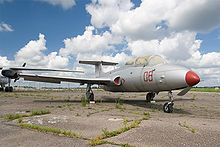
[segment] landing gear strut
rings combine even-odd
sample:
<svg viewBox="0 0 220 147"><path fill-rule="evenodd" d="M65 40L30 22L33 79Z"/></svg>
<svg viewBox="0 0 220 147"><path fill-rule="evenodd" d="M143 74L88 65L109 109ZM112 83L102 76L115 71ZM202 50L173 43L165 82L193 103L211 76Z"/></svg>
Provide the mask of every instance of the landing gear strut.
<svg viewBox="0 0 220 147"><path fill-rule="evenodd" d="M146 102L148 103L152 101L155 96L155 93L153 92L149 92L146 96Z"/></svg>
<svg viewBox="0 0 220 147"><path fill-rule="evenodd" d="M94 96L91 86L91 84L87 84L86 93L86 98L90 101L94 101Z"/></svg>
<svg viewBox="0 0 220 147"><path fill-rule="evenodd" d="M168 97L170 98L170 102L166 102L163 107L164 112L168 113L172 113L173 112L173 108L174 102L173 95L171 91L168 92Z"/></svg>

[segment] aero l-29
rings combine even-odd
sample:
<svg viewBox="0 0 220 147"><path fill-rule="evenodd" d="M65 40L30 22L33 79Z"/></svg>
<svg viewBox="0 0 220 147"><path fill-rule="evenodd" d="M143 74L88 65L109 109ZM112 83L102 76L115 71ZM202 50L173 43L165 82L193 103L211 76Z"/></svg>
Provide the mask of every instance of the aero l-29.
<svg viewBox="0 0 220 147"><path fill-rule="evenodd" d="M87 84L86 92L86 96L90 101L94 101L94 95L91 86L97 84L102 88L107 91L116 92L148 92L146 96L146 101L148 102L152 101L156 94L162 91L168 91L168 96L170 99L170 101L165 103L163 107L164 112L169 113L173 111L173 107L174 103L172 90L184 89L177 94L180 96L185 95L189 91L191 87L199 83L200 79L198 75L192 71L182 66L175 65L169 64L161 57L157 55L151 55L149 56L140 57L134 60L129 61L123 66L117 69L107 72L103 72L102 66L111 66L116 65L119 63L100 61L79 61L79 63L84 64L95 65L95 78L85 78L65 77L51 76L37 75L29 74L17 73L18 77L23 77L24 80L45 82L56 83L61 83L62 81L69 82L74 82L82 84Z"/></svg>

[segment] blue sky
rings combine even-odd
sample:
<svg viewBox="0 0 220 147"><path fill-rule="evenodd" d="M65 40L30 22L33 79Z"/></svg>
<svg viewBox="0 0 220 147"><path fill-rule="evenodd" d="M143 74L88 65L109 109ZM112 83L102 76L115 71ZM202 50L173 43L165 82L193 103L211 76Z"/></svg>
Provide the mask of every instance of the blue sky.
<svg viewBox="0 0 220 147"><path fill-rule="evenodd" d="M85 9L85 5L90 2L85 0L81 1L77 1L77 6L73 6L71 9L65 10L60 6L54 6L47 3L34 1L24 0L20 0L22 1L6 2L0 5L0 21L11 25L13 32L0 32L0 52L1 56L8 56L9 59L13 59L15 54L18 50L26 45L30 40L34 40L38 39L39 32L46 35L48 52L52 51L58 51L60 47L63 47L63 40L66 38L82 34L86 26L90 24L90 16Z"/></svg>
<svg viewBox="0 0 220 147"><path fill-rule="evenodd" d="M167 0L149 0L145 1L127 0L0 0L0 63L3 66L20 65L24 62L31 66L41 66L52 68L80 68L76 61L83 59L91 59L113 60L122 64L129 59L149 54L159 54L169 61L189 67L198 73L201 77L210 81L220 81L219 75L220 71L220 18L219 1L199 0L189 1ZM90 69L84 69L90 74Z"/></svg>

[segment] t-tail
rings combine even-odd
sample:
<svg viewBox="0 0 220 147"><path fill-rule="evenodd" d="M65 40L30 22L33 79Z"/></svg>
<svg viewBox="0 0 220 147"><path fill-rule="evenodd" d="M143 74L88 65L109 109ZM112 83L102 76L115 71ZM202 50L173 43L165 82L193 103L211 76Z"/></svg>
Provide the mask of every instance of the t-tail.
<svg viewBox="0 0 220 147"><path fill-rule="evenodd" d="M119 63L112 62L98 61L79 61L80 64L84 64L95 65L95 76L97 77L101 77L104 72L103 73L102 65L111 66L116 65Z"/></svg>

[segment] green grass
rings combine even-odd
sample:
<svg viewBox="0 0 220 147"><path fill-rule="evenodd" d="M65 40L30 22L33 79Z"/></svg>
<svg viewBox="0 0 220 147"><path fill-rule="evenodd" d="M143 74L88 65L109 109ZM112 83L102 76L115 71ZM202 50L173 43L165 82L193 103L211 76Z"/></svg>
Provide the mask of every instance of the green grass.
<svg viewBox="0 0 220 147"><path fill-rule="evenodd" d="M31 116L40 115L48 114L52 113L48 110L33 110L31 114Z"/></svg>
<svg viewBox="0 0 220 147"><path fill-rule="evenodd" d="M103 134L94 138L91 138L90 143L90 145L94 146L97 145L106 144L106 143L110 144L109 142L102 140L104 139L119 135L120 134L127 131L132 130L130 129L139 127L139 124L144 120L148 120L148 118L147 117L143 117L143 118L137 120L132 123L128 126L127 127L127 122L129 121L124 121L124 126L118 130L112 131L111 132L106 129L108 128L105 128L101 131L103 131Z"/></svg>
<svg viewBox="0 0 220 147"><path fill-rule="evenodd" d="M86 96L82 96L81 99L81 104L83 107L87 107L85 106L90 102L84 97Z"/></svg>
<svg viewBox="0 0 220 147"><path fill-rule="evenodd" d="M48 110L34 110L30 113L32 114L9 114L4 116L5 119L11 120L18 119L24 117L28 117L38 115L42 115L52 113Z"/></svg>
<svg viewBox="0 0 220 147"><path fill-rule="evenodd" d="M48 132L52 133L56 135L60 135L61 134L65 136L71 137L82 138L81 134L77 134L71 131L62 130L58 128L54 128L45 126L41 126L33 124L28 124L21 121L19 122L20 126L31 129L37 130L41 132Z"/></svg>
<svg viewBox="0 0 220 147"><path fill-rule="evenodd" d="M195 91L202 92L220 92L220 89L210 88L191 88L190 92L191 91Z"/></svg>
<svg viewBox="0 0 220 147"><path fill-rule="evenodd" d="M193 133L196 133L195 129L190 126L186 123L186 121L184 121L184 123L181 124L179 121L179 125L182 127L184 127L188 129Z"/></svg>

